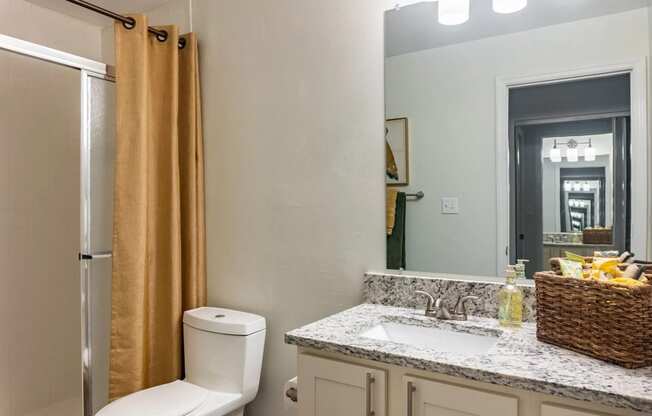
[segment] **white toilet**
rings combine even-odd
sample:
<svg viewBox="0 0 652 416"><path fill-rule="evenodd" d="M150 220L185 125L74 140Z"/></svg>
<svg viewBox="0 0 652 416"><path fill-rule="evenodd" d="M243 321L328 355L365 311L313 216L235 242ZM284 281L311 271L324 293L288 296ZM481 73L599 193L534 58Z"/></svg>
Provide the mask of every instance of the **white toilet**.
<svg viewBox="0 0 652 416"><path fill-rule="evenodd" d="M242 416L246 405L254 399L258 391L263 355L266 324L264 318L253 314L218 308L206 307L185 312L183 317L185 362L186 379L134 393L111 403L98 412L96 416Z"/></svg>

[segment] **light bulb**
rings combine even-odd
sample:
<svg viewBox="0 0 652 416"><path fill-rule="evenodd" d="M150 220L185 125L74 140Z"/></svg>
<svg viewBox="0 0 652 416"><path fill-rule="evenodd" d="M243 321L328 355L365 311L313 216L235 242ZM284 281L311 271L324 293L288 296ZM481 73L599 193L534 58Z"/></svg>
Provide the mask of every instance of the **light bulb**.
<svg viewBox="0 0 652 416"><path fill-rule="evenodd" d="M578 160L578 152L577 148L569 148L566 153L566 157L569 163L570 162L577 162Z"/></svg>
<svg viewBox="0 0 652 416"><path fill-rule="evenodd" d="M493 8L494 12L502 14L507 14L517 12L523 9L527 6L527 0L493 0Z"/></svg>
<svg viewBox="0 0 652 416"><path fill-rule="evenodd" d="M552 148L550 152L550 160L553 162L557 163L562 161L561 150L558 148Z"/></svg>
<svg viewBox="0 0 652 416"><path fill-rule="evenodd" d="M585 192L590 192L591 188L590 184L588 183L590 182L585 182L583 185L582 191L583 190Z"/></svg>
<svg viewBox="0 0 652 416"><path fill-rule="evenodd" d="M564 182L564 191L567 192L571 192L572 190L572 186L570 182Z"/></svg>
<svg viewBox="0 0 652 416"><path fill-rule="evenodd" d="M438 13L438 20L441 25L457 25L466 22L469 18L470 0L439 0Z"/></svg>
<svg viewBox="0 0 652 416"><path fill-rule="evenodd" d="M594 149L591 145L584 150L584 160L587 161L595 161L596 159L596 154L595 147Z"/></svg>

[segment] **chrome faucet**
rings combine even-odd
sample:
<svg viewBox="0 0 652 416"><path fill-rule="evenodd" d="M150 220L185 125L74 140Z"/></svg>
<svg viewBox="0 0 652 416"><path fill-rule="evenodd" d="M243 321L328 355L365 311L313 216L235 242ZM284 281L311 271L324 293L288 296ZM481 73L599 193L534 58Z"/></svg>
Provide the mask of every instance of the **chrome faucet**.
<svg viewBox="0 0 652 416"><path fill-rule="evenodd" d="M460 296L455 306L454 311L453 318L451 319L464 321L468 320L468 315L466 305L468 301L478 301L481 299L476 296Z"/></svg>
<svg viewBox="0 0 652 416"><path fill-rule="evenodd" d="M453 313L450 312L443 303L442 297L435 300L433 296L427 292L416 289L415 294L423 295L427 297L427 301L426 308L424 312L425 316L431 317L442 320L455 320L464 321L468 320L468 313L466 307L466 303L469 301L477 301L481 299L476 296L460 296L454 307Z"/></svg>
<svg viewBox="0 0 652 416"><path fill-rule="evenodd" d="M427 292L419 290L415 290L415 294L423 295L427 297L427 303L426 308L424 312L425 316L446 320L451 319L449 311L442 304L442 298L435 300L432 295Z"/></svg>

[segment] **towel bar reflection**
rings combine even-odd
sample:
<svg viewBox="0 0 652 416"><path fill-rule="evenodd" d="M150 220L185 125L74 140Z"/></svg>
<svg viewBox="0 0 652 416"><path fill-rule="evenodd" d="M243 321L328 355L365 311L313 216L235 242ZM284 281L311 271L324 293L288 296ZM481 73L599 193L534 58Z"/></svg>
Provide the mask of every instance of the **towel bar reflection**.
<svg viewBox="0 0 652 416"><path fill-rule="evenodd" d="M419 191L419 192L412 194L406 194L406 197L411 197L416 199L413 200L420 200L424 198L425 196L424 192L423 191Z"/></svg>
<svg viewBox="0 0 652 416"><path fill-rule="evenodd" d="M91 254L87 253L79 253L78 256L79 260L88 260L103 259L107 259L112 257L112 253L110 252L98 252L100 253L95 253Z"/></svg>

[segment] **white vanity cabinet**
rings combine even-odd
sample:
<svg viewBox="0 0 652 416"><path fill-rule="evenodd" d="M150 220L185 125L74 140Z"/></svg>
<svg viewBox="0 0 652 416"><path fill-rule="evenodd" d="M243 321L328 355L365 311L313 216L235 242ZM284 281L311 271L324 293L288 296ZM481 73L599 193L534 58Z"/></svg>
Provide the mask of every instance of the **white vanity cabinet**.
<svg viewBox="0 0 652 416"><path fill-rule="evenodd" d="M419 378L403 376L405 416L518 416L518 398L505 396L460 386Z"/></svg>
<svg viewBox="0 0 652 416"><path fill-rule="evenodd" d="M576 410L558 406L547 404L541 404L541 416L603 416L601 414L580 410Z"/></svg>
<svg viewBox="0 0 652 416"><path fill-rule="evenodd" d="M305 349L301 349L298 358L298 392L299 416L643 416L645 414L629 410L617 409L504 386L499 386L418 370L335 354Z"/></svg>
<svg viewBox="0 0 652 416"><path fill-rule="evenodd" d="M387 411L387 396L386 371L364 366L345 363L301 354L299 358L299 370L298 375L300 396L299 405L299 416L385 416Z"/></svg>

